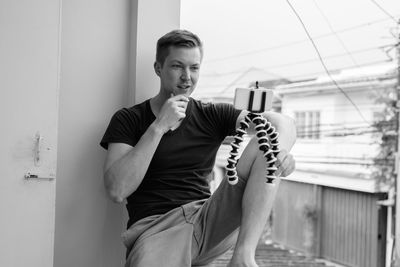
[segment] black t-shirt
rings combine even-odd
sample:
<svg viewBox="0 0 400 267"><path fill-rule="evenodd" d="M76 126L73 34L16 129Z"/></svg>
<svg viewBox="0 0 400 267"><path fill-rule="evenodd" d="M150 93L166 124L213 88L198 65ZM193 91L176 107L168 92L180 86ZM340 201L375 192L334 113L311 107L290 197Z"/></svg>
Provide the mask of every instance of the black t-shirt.
<svg viewBox="0 0 400 267"><path fill-rule="evenodd" d="M219 147L226 136L234 134L236 120L240 112L229 104L221 104L203 103L190 97L185 118L176 130L167 132L162 138L157 148L142 182L135 192L127 198L127 207L129 215L128 227L138 220L151 215L165 213L172 209L193 201L210 197L210 192L207 179L211 172L215 162L215 158ZM115 113L100 143L106 150L109 143L125 143L134 147L155 118L150 106L150 101L146 101L130 108L123 108Z"/></svg>

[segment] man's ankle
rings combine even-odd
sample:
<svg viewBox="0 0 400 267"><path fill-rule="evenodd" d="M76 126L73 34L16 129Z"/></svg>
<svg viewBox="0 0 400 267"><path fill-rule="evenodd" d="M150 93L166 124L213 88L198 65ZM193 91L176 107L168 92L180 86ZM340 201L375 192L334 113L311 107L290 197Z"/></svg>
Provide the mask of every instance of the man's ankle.
<svg viewBox="0 0 400 267"><path fill-rule="evenodd" d="M239 257L249 258L253 258L255 257L255 253L256 247L251 246L247 245L245 245L237 244L234 250L234 252L233 256L235 256L235 255Z"/></svg>
<svg viewBox="0 0 400 267"><path fill-rule="evenodd" d="M255 253L245 252L241 250L236 251L236 249L228 265L228 267L235 266L245 266L256 267L258 266L255 260Z"/></svg>

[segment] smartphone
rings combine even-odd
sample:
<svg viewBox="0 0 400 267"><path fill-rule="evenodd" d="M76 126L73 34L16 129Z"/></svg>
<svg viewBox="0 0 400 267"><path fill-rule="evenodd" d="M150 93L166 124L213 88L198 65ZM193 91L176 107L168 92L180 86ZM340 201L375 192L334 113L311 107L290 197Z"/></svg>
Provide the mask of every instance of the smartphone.
<svg viewBox="0 0 400 267"><path fill-rule="evenodd" d="M234 104L235 108L243 110L247 110L254 113L261 113L268 110L271 110L272 108L273 91L271 89L261 88L236 88L234 100Z"/></svg>

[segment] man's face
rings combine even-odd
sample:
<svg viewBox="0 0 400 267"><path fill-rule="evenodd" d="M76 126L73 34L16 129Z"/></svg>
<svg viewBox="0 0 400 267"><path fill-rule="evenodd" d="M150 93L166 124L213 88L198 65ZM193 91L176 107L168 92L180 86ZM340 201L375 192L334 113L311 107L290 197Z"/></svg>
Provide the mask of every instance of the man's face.
<svg viewBox="0 0 400 267"><path fill-rule="evenodd" d="M194 90L198 82L201 60L201 53L198 47L191 48L181 47L169 47L169 53L164 62L163 66L157 62L155 67L157 75L160 77L161 83L161 90L169 97L171 93L175 95L184 94L182 95L189 96Z"/></svg>

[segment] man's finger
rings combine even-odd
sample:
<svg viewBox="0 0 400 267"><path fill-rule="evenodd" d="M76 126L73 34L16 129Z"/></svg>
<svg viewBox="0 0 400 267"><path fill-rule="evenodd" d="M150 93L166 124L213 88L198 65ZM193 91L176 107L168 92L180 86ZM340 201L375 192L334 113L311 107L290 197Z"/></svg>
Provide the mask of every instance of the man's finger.
<svg viewBox="0 0 400 267"><path fill-rule="evenodd" d="M286 156L286 155L290 154L284 149L283 149L278 153L277 158L279 161L280 159L283 160Z"/></svg>
<svg viewBox="0 0 400 267"><path fill-rule="evenodd" d="M295 169L294 165L292 165L287 168L288 169L283 170L282 174L280 174L284 177L289 176Z"/></svg>
<svg viewBox="0 0 400 267"><path fill-rule="evenodd" d="M276 164L276 168L277 167L279 168L285 160L288 155L290 155L285 151L287 150L281 150L278 154L276 158L277 158Z"/></svg>
<svg viewBox="0 0 400 267"><path fill-rule="evenodd" d="M282 162L280 167L279 168L279 173L284 177L288 176L289 175L294 171L295 167L295 159L294 161L292 154L291 156L290 154L286 156L284 161Z"/></svg>
<svg viewBox="0 0 400 267"><path fill-rule="evenodd" d="M177 106L182 108L186 109L188 103L184 101L177 101L176 104Z"/></svg>

